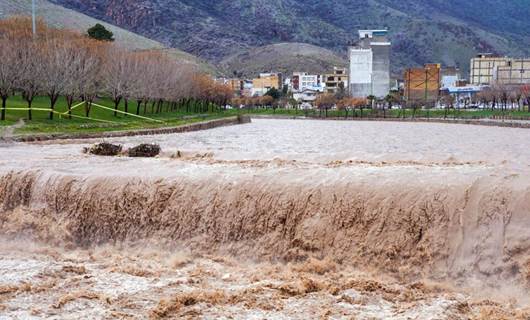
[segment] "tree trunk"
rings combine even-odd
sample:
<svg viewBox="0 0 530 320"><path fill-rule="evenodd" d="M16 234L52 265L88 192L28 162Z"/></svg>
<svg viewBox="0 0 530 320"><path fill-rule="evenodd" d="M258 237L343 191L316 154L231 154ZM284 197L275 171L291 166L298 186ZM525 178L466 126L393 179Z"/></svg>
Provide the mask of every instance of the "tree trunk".
<svg viewBox="0 0 530 320"><path fill-rule="evenodd" d="M52 120L54 119L54 111L56 103L58 99L58 94L53 94L53 93L49 95L50 101L50 108L51 110L49 115L49 119Z"/></svg>
<svg viewBox="0 0 530 320"><path fill-rule="evenodd" d="M28 120L32 121L32 104L33 98L27 98L28 106Z"/></svg>
<svg viewBox="0 0 530 320"><path fill-rule="evenodd" d="M3 96L1 97L2 101L2 107L0 115L0 120L5 120L6 116L6 106L7 96Z"/></svg>
<svg viewBox="0 0 530 320"><path fill-rule="evenodd" d="M120 98L116 98L112 101L114 101L114 117L117 117L118 113L119 104L121 101L121 96Z"/></svg>
<svg viewBox="0 0 530 320"><path fill-rule="evenodd" d="M140 111L142 100L137 100L137 102L136 115L139 115L140 113Z"/></svg>
<svg viewBox="0 0 530 320"><path fill-rule="evenodd" d="M88 118L90 116L90 112L91 104L89 101L85 101L85 116Z"/></svg>
<svg viewBox="0 0 530 320"><path fill-rule="evenodd" d="M124 109L125 113L124 116L127 116L128 110L128 99L124 99Z"/></svg>
<svg viewBox="0 0 530 320"><path fill-rule="evenodd" d="M71 119L72 117L71 118L72 113L73 97L71 96L67 96L67 102L68 114L68 118Z"/></svg>

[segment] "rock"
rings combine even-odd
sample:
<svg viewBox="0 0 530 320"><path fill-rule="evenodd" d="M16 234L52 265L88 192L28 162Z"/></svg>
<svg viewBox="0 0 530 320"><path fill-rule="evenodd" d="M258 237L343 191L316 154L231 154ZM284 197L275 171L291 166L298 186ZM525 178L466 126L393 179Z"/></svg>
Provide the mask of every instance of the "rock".
<svg viewBox="0 0 530 320"><path fill-rule="evenodd" d="M156 144L142 144L128 150L128 156L131 157L154 157L160 154L161 150L160 146Z"/></svg>
<svg viewBox="0 0 530 320"><path fill-rule="evenodd" d="M115 156L119 154L122 150L122 145L116 145L103 142L105 143L102 143L96 144L88 148L84 148L84 152L87 153L95 155L104 156Z"/></svg>

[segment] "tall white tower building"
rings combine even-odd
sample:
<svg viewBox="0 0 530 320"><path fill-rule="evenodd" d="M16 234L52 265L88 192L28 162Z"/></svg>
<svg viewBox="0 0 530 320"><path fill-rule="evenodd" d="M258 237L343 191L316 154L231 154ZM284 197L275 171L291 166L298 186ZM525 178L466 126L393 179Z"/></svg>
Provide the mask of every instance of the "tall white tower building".
<svg viewBox="0 0 530 320"><path fill-rule="evenodd" d="M359 40L358 44L349 48L350 67L349 84L349 89L352 96L365 98L372 95L378 98L383 98L390 92L390 50L391 44L387 39L388 30L359 30Z"/></svg>

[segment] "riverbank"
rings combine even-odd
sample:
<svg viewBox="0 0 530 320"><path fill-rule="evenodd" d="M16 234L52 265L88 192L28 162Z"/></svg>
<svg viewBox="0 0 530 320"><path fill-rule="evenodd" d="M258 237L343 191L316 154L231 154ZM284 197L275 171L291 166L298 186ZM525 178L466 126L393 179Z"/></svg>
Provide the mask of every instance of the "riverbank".
<svg viewBox="0 0 530 320"><path fill-rule="evenodd" d="M33 142L38 141L61 140L87 139L108 138L123 137L145 135L152 135L178 133L197 131L210 129L223 126L242 124L252 122L249 116L228 116L223 118L204 121L200 121L204 118L197 119L193 118L189 119L179 126L145 129L121 131L116 131L89 133L63 133L41 134L17 135L9 137L4 137L4 140L7 140L19 142Z"/></svg>
<svg viewBox="0 0 530 320"><path fill-rule="evenodd" d="M372 121L379 122L388 122L429 123L452 124L479 125L482 126L508 127L515 128L530 128L530 120L493 119L486 118L482 119L454 119L432 118L387 118L377 117L355 118L333 117L311 117L291 115L270 115L250 114L250 118L260 119L264 119L313 120L346 121L359 121L368 122Z"/></svg>

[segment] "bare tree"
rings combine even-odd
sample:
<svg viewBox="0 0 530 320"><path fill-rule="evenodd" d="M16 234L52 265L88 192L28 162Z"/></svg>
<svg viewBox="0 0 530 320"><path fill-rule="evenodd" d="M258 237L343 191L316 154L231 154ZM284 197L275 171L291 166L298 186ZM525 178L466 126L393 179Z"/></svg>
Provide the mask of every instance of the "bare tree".
<svg viewBox="0 0 530 320"><path fill-rule="evenodd" d="M130 62L132 61L129 57L130 54L114 45L108 47L104 57L104 63L101 74L101 84L103 92L111 98L114 104L114 116L117 116L119 105L126 94L128 85L129 85L128 80L131 75L130 73Z"/></svg>
<svg viewBox="0 0 530 320"><path fill-rule="evenodd" d="M53 121L55 106L60 95L64 94L68 83L68 74L72 48L69 47L65 38L56 38L45 42L42 46L43 48L43 56L42 63L43 69L40 76L42 91L47 95L50 100L50 108L49 119Z"/></svg>
<svg viewBox="0 0 530 320"><path fill-rule="evenodd" d="M17 83L19 74L18 69L18 61L17 57L16 52L10 40L5 38L0 38L0 96L2 103L0 114L0 120L6 120L6 106L7 100L12 93L15 87L15 83Z"/></svg>
<svg viewBox="0 0 530 320"><path fill-rule="evenodd" d="M88 39L85 39L84 46L80 49L78 57L79 77L77 82L81 96L85 103L84 105L85 109L85 116L90 118L90 113L93 101L101 89L101 84L100 73L103 60L103 56L102 53L105 45L104 43Z"/></svg>
<svg viewBox="0 0 530 320"><path fill-rule="evenodd" d="M329 116L328 115L328 110L332 108L337 102L336 98L333 94L325 93L324 94L320 94L317 98L315 102L315 104L320 111L321 114L323 109L325 112L325 117Z"/></svg>
<svg viewBox="0 0 530 320"><path fill-rule="evenodd" d="M19 76L16 83L18 89L22 90L22 97L26 100L28 109L28 120L32 120L32 104L34 99L39 93L42 88L42 83L41 78L44 71L43 64L43 55L40 41L36 41L21 39L17 41L18 64L19 68L18 70Z"/></svg>

